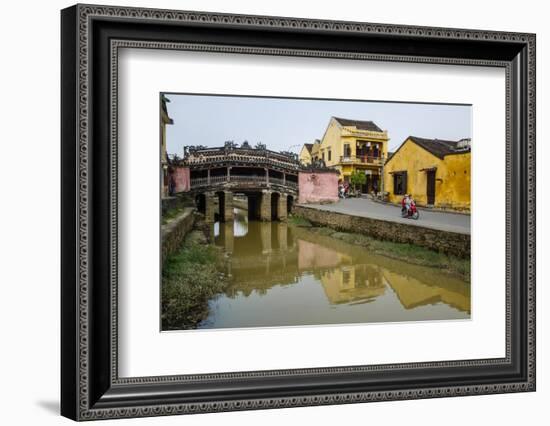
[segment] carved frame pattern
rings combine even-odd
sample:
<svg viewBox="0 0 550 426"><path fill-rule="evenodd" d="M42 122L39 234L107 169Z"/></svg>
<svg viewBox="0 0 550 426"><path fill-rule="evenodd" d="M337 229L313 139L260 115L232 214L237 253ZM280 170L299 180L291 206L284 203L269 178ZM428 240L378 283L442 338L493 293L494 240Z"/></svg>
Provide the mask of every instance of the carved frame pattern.
<svg viewBox="0 0 550 426"><path fill-rule="evenodd" d="M75 388L78 392L77 403L74 418L80 420L148 416L347 403L527 391L535 390L535 38L533 34L347 22L148 9L78 5L76 9L77 23L77 141L77 257L77 355ZM97 18L112 18L153 22L193 23L248 27L311 30L327 32L393 35L407 35L430 39L503 41L525 45L527 50L527 146L527 175L526 190L528 243L527 248L527 325L527 376L525 381L473 386L455 386L368 392L332 393L321 395L224 400L198 403L168 403L133 407L95 408L90 398L89 381L90 377L89 360L90 353L89 314L89 242L90 206L89 119L91 95L89 78L90 34L91 21ZM111 228L111 343L112 347L110 377L113 385L168 383L253 377L293 376L298 377L310 374L329 374L347 372L393 370L417 368L505 364L510 362L511 320L510 304L511 296L511 237L510 196L508 200L506 223L507 232L506 287L506 358L444 362L343 367L216 374L205 375L119 378L117 372L117 190L117 93L118 49L123 47L204 51L243 54L286 55L365 60L492 66L506 68L507 137L506 150L506 193L511 195L512 187L510 168L512 161L510 117L512 84L510 62L504 61L375 54L203 44L122 40L111 40L110 88L111 92Z"/></svg>

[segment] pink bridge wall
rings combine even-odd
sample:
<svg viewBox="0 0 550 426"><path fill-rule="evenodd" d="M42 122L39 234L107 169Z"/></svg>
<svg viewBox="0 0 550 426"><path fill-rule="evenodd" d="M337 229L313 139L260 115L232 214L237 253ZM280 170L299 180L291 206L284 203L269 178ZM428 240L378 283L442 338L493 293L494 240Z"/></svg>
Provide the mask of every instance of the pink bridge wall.
<svg viewBox="0 0 550 426"><path fill-rule="evenodd" d="M190 191L190 171L188 167L176 167L174 169L173 176L176 184L175 187L175 193Z"/></svg>
<svg viewBox="0 0 550 426"><path fill-rule="evenodd" d="M299 172L298 183L298 190L299 194L298 199L298 203L310 203L333 202L338 202L338 173L328 172Z"/></svg>

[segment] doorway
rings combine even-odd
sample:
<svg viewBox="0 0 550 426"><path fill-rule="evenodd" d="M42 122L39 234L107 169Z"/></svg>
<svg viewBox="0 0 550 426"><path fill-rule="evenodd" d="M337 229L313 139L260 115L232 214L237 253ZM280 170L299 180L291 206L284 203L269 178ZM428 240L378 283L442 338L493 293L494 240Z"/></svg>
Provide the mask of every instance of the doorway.
<svg viewBox="0 0 550 426"><path fill-rule="evenodd" d="M436 176L436 170L429 170L425 173L427 173L427 204L430 205L434 205L435 203L435 194L436 190L435 187L436 179L435 174Z"/></svg>

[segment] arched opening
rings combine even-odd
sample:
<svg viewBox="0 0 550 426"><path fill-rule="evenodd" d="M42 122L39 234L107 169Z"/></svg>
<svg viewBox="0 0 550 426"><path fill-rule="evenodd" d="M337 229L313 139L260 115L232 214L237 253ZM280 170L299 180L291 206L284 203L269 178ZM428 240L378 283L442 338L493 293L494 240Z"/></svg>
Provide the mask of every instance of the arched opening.
<svg viewBox="0 0 550 426"><path fill-rule="evenodd" d="M207 213L206 212L206 197L204 193L200 193L195 196L195 205L197 209L197 211L203 214Z"/></svg>
<svg viewBox="0 0 550 426"><path fill-rule="evenodd" d="M260 218L260 199L262 194L260 193L246 193L246 195L248 199L248 216L249 220L259 220Z"/></svg>
<svg viewBox="0 0 550 426"><path fill-rule="evenodd" d="M294 201L294 197L292 195L288 195L287 198L287 214L290 215L292 211Z"/></svg>
<svg viewBox="0 0 550 426"><path fill-rule="evenodd" d="M278 220L279 218L278 205L279 207L280 194L277 192L273 192L271 195L271 220Z"/></svg>
<svg viewBox="0 0 550 426"><path fill-rule="evenodd" d="M224 216L225 209L225 205L226 201L225 198L225 194L223 191L219 191L215 193L218 203L217 209L215 211L214 220L217 221L224 222L225 220L225 214Z"/></svg>

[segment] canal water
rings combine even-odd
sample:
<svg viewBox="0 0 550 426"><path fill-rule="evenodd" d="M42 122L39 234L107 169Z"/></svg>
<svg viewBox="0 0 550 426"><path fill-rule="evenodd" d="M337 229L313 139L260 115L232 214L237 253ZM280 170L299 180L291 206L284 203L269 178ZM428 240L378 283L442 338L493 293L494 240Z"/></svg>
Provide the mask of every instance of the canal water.
<svg viewBox="0 0 550 426"><path fill-rule="evenodd" d="M264 222L248 221L245 210L236 209L234 223L214 223L215 244L221 247L228 259L226 272L230 283L225 292L214 297L209 303L209 316L198 325L198 329L363 323L463 319L470 318L470 284L434 268L418 266L371 253L367 249L281 222Z"/></svg>

